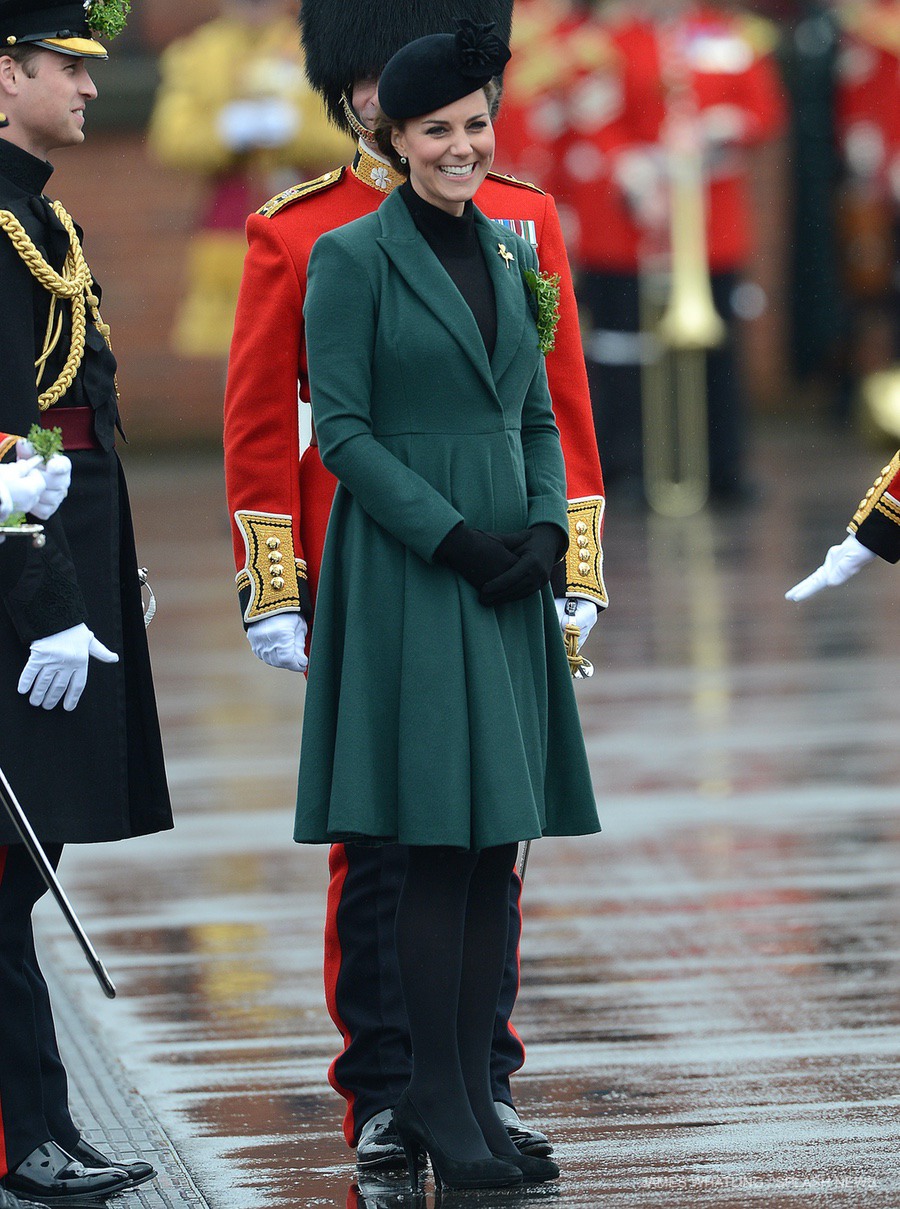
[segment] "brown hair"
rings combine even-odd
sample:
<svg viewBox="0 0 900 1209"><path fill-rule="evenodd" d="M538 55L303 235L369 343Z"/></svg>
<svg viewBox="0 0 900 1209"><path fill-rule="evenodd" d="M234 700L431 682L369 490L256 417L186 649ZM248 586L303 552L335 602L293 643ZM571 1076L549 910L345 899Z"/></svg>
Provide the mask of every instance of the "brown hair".
<svg viewBox="0 0 900 1209"><path fill-rule="evenodd" d="M35 63L43 48L32 43L21 43L7 47L0 47L0 55L4 55L10 58L21 67L25 75L29 78L34 78L37 73Z"/></svg>
<svg viewBox="0 0 900 1209"><path fill-rule="evenodd" d="M375 141L381 154L387 158L396 171L404 175L410 174L408 164L401 163L400 157L392 142L393 130L402 131L406 121L396 121L390 118L379 109L373 130ZM502 85L496 80L490 80L483 88L491 121L495 120L499 111L502 92Z"/></svg>

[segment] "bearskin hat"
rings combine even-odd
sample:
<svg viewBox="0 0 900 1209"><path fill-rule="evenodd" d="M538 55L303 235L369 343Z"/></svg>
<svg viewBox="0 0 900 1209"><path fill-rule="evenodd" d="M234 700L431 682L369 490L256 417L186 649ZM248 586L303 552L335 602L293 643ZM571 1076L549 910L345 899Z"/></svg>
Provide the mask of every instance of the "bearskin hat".
<svg viewBox="0 0 900 1209"><path fill-rule="evenodd" d="M350 91L355 81L378 77L389 60L399 49L415 39L438 33L454 33L458 18L467 18L480 24L495 22L497 34L507 43L511 32L513 0L344 0L301 0L299 19L308 77L312 86L324 99L329 116L342 129L348 129L341 101L342 95Z"/></svg>

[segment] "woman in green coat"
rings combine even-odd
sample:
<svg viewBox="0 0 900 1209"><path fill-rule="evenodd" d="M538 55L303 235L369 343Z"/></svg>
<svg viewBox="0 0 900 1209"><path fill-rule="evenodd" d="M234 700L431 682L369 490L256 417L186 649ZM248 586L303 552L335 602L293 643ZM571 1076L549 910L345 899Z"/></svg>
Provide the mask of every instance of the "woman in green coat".
<svg viewBox="0 0 900 1209"><path fill-rule="evenodd" d="M492 84L510 53L489 28L461 21L459 33L419 39L399 52L381 75L382 145L411 178L372 214L319 238L310 258L305 318L313 412L323 462L339 479L323 556L305 707L295 838L302 843L397 842L410 846L408 869L397 912L397 950L413 1046L413 1078L393 1117L415 1174L418 1146L430 1153L436 1178L455 1187L485 1187L556 1178L556 1164L518 1154L494 1109L489 1076L491 1036L506 948L509 874L521 839L597 832L599 826L573 689L548 579L568 544L564 463L549 396L538 328L551 324L532 246L482 215L470 201L493 161Z"/></svg>

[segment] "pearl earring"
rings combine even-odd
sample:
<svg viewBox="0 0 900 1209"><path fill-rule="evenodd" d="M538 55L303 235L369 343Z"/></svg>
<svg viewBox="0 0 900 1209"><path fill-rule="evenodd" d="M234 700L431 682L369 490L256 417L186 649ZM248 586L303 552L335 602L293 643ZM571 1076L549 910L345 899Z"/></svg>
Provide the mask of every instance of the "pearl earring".
<svg viewBox="0 0 900 1209"><path fill-rule="evenodd" d="M400 156L400 161L402 165L406 165L408 161L406 156Z"/></svg>

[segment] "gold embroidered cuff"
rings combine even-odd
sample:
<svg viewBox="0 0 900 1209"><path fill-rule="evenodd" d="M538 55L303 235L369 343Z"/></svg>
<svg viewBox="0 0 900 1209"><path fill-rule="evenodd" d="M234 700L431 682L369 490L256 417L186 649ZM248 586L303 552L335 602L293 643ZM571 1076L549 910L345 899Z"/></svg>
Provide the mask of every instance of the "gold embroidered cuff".
<svg viewBox="0 0 900 1209"><path fill-rule="evenodd" d="M14 450L17 443L20 438L17 436L4 433L0 433L0 461L9 453Z"/></svg>
<svg viewBox="0 0 900 1209"><path fill-rule="evenodd" d="M570 542L566 558L566 577L568 594L590 599L601 608L606 608L609 602L603 579L603 555L600 535L605 506L604 497L588 497L568 501L568 515Z"/></svg>
<svg viewBox="0 0 900 1209"><path fill-rule="evenodd" d="M249 587L249 600L244 613L245 622L286 611L299 611L301 607L300 584L307 576L306 563L294 555L291 517L260 512L238 511L234 517L244 539L246 554L246 566L238 574L236 581L239 592Z"/></svg>
<svg viewBox="0 0 900 1209"><path fill-rule="evenodd" d="M873 511L877 511L900 525L900 508L893 497L886 495L887 490L900 470L900 452L898 452L887 466L883 467L875 482L862 499L848 527L849 531L855 534L860 526Z"/></svg>

